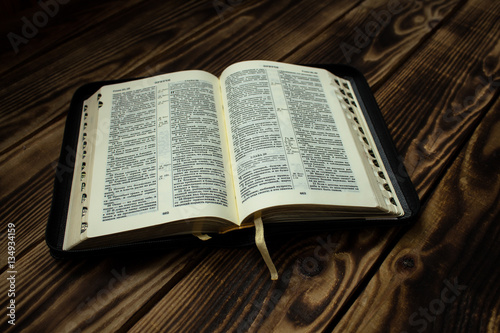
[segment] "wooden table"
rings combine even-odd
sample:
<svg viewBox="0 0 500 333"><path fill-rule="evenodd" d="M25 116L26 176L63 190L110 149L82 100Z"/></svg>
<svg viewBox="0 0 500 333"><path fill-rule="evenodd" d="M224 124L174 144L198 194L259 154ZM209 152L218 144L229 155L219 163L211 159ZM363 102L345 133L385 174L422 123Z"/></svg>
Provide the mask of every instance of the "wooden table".
<svg viewBox="0 0 500 333"><path fill-rule="evenodd" d="M44 0L41 4L34 1L2 1L2 18L0 147L1 231L0 330L37 332L100 331L166 332L225 331L436 332L500 332L500 162L500 19L500 0L479 0L253 1L249 0L153 1ZM422 201L422 211L416 222L408 228L380 228L332 231L305 236L284 237L267 245L281 276L277 282L272 280L256 248L181 248L160 253L76 261L56 261L50 256L44 240L44 230L50 208L55 170L70 98L78 86L93 81L138 77L189 69L203 69L218 75L228 64L247 59L263 59L297 63L347 63L360 69L369 81L399 151ZM9 297L7 223L15 223L15 298ZM8 324L7 307L15 299L15 326ZM313 262L314 269L304 269L304 262ZM321 249L321 260L313 256Z"/></svg>

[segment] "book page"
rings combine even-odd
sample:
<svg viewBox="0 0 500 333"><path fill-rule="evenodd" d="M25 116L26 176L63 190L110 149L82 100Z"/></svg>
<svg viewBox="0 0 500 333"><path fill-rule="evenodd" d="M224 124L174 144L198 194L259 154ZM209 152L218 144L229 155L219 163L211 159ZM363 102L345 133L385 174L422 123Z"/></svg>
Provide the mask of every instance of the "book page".
<svg viewBox="0 0 500 333"><path fill-rule="evenodd" d="M269 207L294 204L331 205L342 207L380 207L380 202L369 178L355 142L331 83L331 74L321 69L264 61L249 61L231 65L221 75L221 85L231 158L240 220L252 213Z"/></svg>
<svg viewBox="0 0 500 333"><path fill-rule="evenodd" d="M90 129L97 128L97 116L99 99L97 93L93 98L89 99L82 105L80 125L78 135L78 140L75 149L77 151L71 153L74 157L74 169L69 203L68 207L67 220L63 245L64 250L71 248L74 244L79 243L82 235L88 227L88 216L87 212L88 206L88 195L90 187L88 184L88 174L91 166L89 162L93 153L93 149L94 145L89 145L89 133L96 133ZM65 162L71 164L70 159Z"/></svg>
<svg viewBox="0 0 500 333"><path fill-rule="evenodd" d="M230 173L226 135L224 131L219 83L215 76L201 71L184 71L103 87L98 93L101 104L98 113L98 127L93 135L95 150L90 181L92 186L89 196L87 236L92 237L151 226L179 220L203 217L216 217L230 221L237 222L233 188Z"/></svg>

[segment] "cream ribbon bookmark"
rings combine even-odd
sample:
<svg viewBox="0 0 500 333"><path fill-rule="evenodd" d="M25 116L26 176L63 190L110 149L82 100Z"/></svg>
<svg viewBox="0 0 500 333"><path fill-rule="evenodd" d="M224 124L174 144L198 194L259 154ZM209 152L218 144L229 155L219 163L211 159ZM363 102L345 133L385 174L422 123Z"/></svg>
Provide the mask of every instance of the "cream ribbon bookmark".
<svg viewBox="0 0 500 333"><path fill-rule="evenodd" d="M278 274L275 266L270 256L265 242L264 235L264 230L261 213L260 211L254 214L255 236L255 241L256 245L262 256L270 272L272 280L278 280Z"/></svg>
<svg viewBox="0 0 500 333"><path fill-rule="evenodd" d="M194 233L192 234L201 240L204 241L211 239L212 237L206 234L203 234L199 232Z"/></svg>

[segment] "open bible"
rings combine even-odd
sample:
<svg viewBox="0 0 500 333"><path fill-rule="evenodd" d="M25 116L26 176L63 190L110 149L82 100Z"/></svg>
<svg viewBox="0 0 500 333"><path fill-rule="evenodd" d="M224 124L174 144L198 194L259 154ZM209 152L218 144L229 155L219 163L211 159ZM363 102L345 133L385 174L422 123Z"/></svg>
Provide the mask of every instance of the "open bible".
<svg viewBox="0 0 500 333"><path fill-rule="evenodd" d="M403 221L416 213L418 200L402 165L396 158L394 148L372 96L368 95L366 82L351 67L333 67L334 73L324 69L266 61L247 61L234 64L225 69L219 78L207 72L195 70L178 72L118 83L96 85L74 98L71 108L78 114L69 116L59 165L67 165L68 155L73 155L70 171L57 174L52 212L47 230L47 242L53 251L70 252L128 246L155 239L167 239L182 235L204 239L253 227L256 213L264 224L278 230L296 224L307 230L308 224L330 226L340 222Z"/></svg>

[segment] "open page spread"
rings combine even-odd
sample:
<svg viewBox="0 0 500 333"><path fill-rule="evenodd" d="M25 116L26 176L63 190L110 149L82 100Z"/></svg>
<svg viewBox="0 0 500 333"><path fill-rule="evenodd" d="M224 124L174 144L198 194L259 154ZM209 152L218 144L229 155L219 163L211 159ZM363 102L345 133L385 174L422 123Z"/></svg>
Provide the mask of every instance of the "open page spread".
<svg viewBox="0 0 500 333"><path fill-rule="evenodd" d="M378 165L379 156L370 133L363 133L364 117L353 110L355 98L348 82L322 69L264 61L246 61L229 66L219 78L204 71L186 71L104 86L84 102L79 136L64 245L65 250L88 239L107 240L99 236L112 235L133 240L187 233L228 231L252 220L252 214L262 211L263 222L304 221L321 219L400 216L402 212L383 165ZM350 95L351 103L339 93Z"/></svg>
<svg viewBox="0 0 500 333"><path fill-rule="evenodd" d="M221 85L233 172L236 191L239 217L243 219L254 212L270 207L295 204L308 205L333 205L341 207L379 207L381 203L376 196L376 190L367 175L365 167L338 100L333 90L332 77L327 71L307 67L262 61L248 61L229 66L221 76Z"/></svg>

